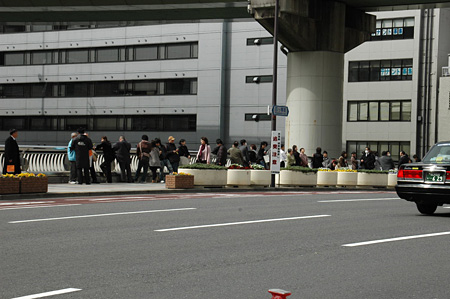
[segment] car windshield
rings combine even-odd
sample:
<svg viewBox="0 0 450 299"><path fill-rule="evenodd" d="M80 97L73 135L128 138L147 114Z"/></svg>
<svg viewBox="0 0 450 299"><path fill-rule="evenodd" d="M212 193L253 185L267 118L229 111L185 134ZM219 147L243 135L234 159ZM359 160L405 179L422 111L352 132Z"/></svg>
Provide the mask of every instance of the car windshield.
<svg viewBox="0 0 450 299"><path fill-rule="evenodd" d="M423 162L430 163L450 163L450 143L445 143L447 144L438 144L433 147L426 155L423 160Z"/></svg>

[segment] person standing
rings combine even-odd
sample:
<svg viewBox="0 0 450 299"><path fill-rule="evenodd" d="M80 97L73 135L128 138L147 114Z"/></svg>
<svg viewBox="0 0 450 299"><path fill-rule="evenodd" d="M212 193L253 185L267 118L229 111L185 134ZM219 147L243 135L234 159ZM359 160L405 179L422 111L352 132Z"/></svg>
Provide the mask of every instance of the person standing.
<svg viewBox="0 0 450 299"><path fill-rule="evenodd" d="M281 145L280 154L280 166L281 168L285 168L286 166L287 160L287 156L285 150L285 145L283 144Z"/></svg>
<svg viewBox="0 0 450 299"><path fill-rule="evenodd" d="M129 142L127 142L124 136L120 136L119 138L119 142L115 143L113 147L113 150L116 154L116 158L119 164L121 171L121 178L122 182L125 182L132 183L131 165L131 159L130 155L131 145Z"/></svg>
<svg viewBox="0 0 450 299"><path fill-rule="evenodd" d="M146 181L149 166L150 156L150 150L151 146L149 142L148 141L148 136L146 135L142 135L141 139L142 139L140 143L137 146L136 154L138 158L138 166L136 172L134 181L136 182L145 183ZM142 168L143 170L143 174L139 182L139 179L141 171Z"/></svg>
<svg viewBox="0 0 450 299"><path fill-rule="evenodd" d="M381 170L391 170L395 168L394 163L391 157L389 155L388 157L387 151L383 151L382 154L382 155L379 159L380 164L381 166Z"/></svg>
<svg viewBox="0 0 450 299"><path fill-rule="evenodd" d="M85 135L85 130L81 127L78 131L78 137L73 140L71 146L74 151L75 149L77 171L78 175L78 184L83 184L83 177L85 184L90 185L91 182L89 173L90 171L90 166L89 151L93 148L93 144L90 138Z"/></svg>
<svg viewBox="0 0 450 299"><path fill-rule="evenodd" d="M368 169L370 170L375 168L375 157L373 153L371 152L369 147L366 147L364 152L360 160L362 169Z"/></svg>
<svg viewBox="0 0 450 299"><path fill-rule="evenodd" d="M291 167L296 165L296 163L293 150L290 148L288 149L287 162L287 167Z"/></svg>
<svg viewBox="0 0 450 299"><path fill-rule="evenodd" d="M179 162L180 164L180 158L177 147L176 148L175 142L174 144L175 138L172 136L171 135L168 139L168 143L166 144L166 148L167 152L166 156L170 163L174 172L178 172Z"/></svg>
<svg viewBox="0 0 450 299"><path fill-rule="evenodd" d="M93 147L89 152L89 161L90 167L89 169L91 177L91 182L95 184L99 184L100 183L97 179L95 167L94 163L96 162L98 158L98 154L94 151L94 144ZM89 137L88 133L85 133L86 136Z"/></svg>
<svg viewBox="0 0 450 299"><path fill-rule="evenodd" d="M190 164L190 160L191 158L190 153L186 145L186 140L184 139L180 139L179 143L178 152L180 158L180 162L179 165L188 165Z"/></svg>
<svg viewBox="0 0 450 299"><path fill-rule="evenodd" d="M240 140L240 145L239 149L241 150L244 160L244 166L250 166L251 164L249 156L249 150L247 146L247 143L245 139L241 139L243 140Z"/></svg>
<svg viewBox="0 0 450 299"><path fill-rule="evenodd" d="M321 147L317 147L316 149L316 153L313 155L312 160L312 168L318 169L316 168L322 168L323 166L323 156L321 152Z"/></svg>
<svg viewBox="0 0 450 299"><path fill-rule="evenodd" d="M174 173L173 172L173 169L171 164L169 160L167 158L167 151L166 147L161 144L161 140L157 138L158 139L155 139L156 144L158 147L160 151L160 157L159 155L160 161L160 182L163 183L165 182L165 178L166 174L164 170L164 169L166 166L169 173L170 174Z"/></svg>
<svg viewBox="0 0 450 299"><path fill-rule="evenodd" d="M16 138L17 140L18 134L18 130L14 129L10 129L10 135L5 141L4 164L3 170L3 174L11 173L12 172L15 174L20 174L21 172L20 153L18 144ZM14 170L12 171L8 171L8 167L9 165L11 169L11 165L13 166Z"/></svg>
<svg viewBox="0 0 450 299"><path fill-rule="evenodd" d="M299 165L303 167L307 167L309 168L308 158L306 154L305 153L305 149L303 148L300 149L300 154L299 154L301 162L301 165Z"/></svg>
<svg viewBox="0 0 450 299"><path fill-rule="evenodd" d="M414 163L418 163L422 161L421 160L417 154L414 154L413 157L413 161Z"/></svg>
<svg viewBox="0 0 450 299"><path fill-rule="evenodd" d="M351 159L352 170L357 170L358 168L358 164L357 153L352 151L351 156L352 154Z"/></svg>
<svg viewBox="0 0 450 299"><path fill-rule="evenodd" d="M298 152L298 147L295 145L293 145L292 150L293 150L293 154L295 159L295 166L301 166L301 162L300 155Z"/></svg>
<svg viewBox="0 0 450 299"><path fill-rule="evenodd" d="M152 183L156 183L157 177L157 170L161 168L160 153L160 149L157 145L155 140L151 140L150 158L149 165L152 172Z"/></svg>
<svg viewBox="0 0 450 299"><path fill-rule="evenodd" d="M201 144L200 146L196 158L197 156L197 162L199 163L210 164L210 159L211 149L209 145L208 140L206 137L201 137Z"/></svg>
<svg viewBox="0 0 450 299"><path fill-rule="evenodd" d="M103 136L101 139L101 144L96 147L95 149L96 151L101 150L103 151L103 156L104 160L103 163L101 163L100 167L106 177L107 184L108 183L112 183L111 165L115 158L115 155L110 142L108 141L107 136Z"/></svg>
<svg viewBox="0 0 450 299"><path fill-rule="evenodd" d="M409 157L406 153L406 152L402 150L401 152L400 150L400 159L398 164L398 168L400 168L401 165L409 163Z"/></svg>
<svg viewBox="0 0 450 299"><path fill-rule="evenodd" d="M227 162L227 151L224 145L223 146L223 142L221 139L217 139L216 141L217 147L211 152L217 156L216 163L216 165L222 166L226 166Z"/></svg>
<svg viewBox="0 0 450 299"><path fill-rule="evenodd" d="M257 154L257 163L263 166L267 169L266 163L264 157L267 153L266 146L267 148L268 144L266 141L262 141L264 142L261 142L260 147Z"/></svg>
<svg viewBox="0 0 450 299"><path fill-rule="evenodd" d="M256 163L257 159L257 146L255 144L251 144L248 153L249 159L249 163L250 165L254 163Z"/></svg>
<svg viewBox="0 0 450 299"><path fill-rule="evenodd" d="M331 169L332 162L333 161L329 158L327 150L323 152L323 158L322 167L325 168Z"/></svg>
<svg viewBox="0 0 450 299"><path fill-rule="evenodd" d="M76 156L75 152L71 147L73 140L77 137L77 133L76 132L72 132L74 133L71 133L71 140L69 141L67 150L68 158L70 164L69 183L70 184L76 184L77 178Z"/></svg>
<svg viewBox="0 0 450 299"><path fill-rule="evenodd" d="M337 169L344 168L348 167L347 156L347 152L345 151L344 150L341 154L341 155L338 160L337 167Z"/></svg>
<svg viewBox="0 0 450 299"><path fill-rule="evenodd" d="M244 166L244 157L241 150L239 148L239 144L236 140L233 144L233 145L227 152L230 156L231 165L232 164L236 164Z"/></svg>

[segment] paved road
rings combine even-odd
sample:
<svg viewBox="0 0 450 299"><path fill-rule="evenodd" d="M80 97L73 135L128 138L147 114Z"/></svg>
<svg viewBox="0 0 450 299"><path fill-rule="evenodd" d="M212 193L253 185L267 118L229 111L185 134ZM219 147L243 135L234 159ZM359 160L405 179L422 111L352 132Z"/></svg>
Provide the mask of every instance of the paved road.
<svg viewBox="0 0 450 299"><path fill-rule="evenodd" d="M450 265L447 261L450 241L449 209L439 208L435 216L420 216L413 204L400 200L391 192L372 192L314 193L308 192L258 193L248 193L167 195L122 197L78 198L69 203L62 199L52 199L45 203L4 206L0 213L0 298L35 298L33 294L52 295L55 299L74 298L233 298L260 299L269 298L268 288L281 288L293 292L289 298L448 298L447 281ZM360 243L374 240L378 243Z"/></svg>

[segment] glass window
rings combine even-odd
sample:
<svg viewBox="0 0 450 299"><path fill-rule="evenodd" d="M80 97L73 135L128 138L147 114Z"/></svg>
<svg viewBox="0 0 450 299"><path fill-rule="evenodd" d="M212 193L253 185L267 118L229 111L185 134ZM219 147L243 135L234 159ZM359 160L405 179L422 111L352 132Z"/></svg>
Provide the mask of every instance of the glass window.
<svg viewBox="0 0 450 299"><path fill-rule="evenodd" d="M380 102L380 121L389 121L389 102Z"/></svg>
<svg viewBox="0 0 450 299"><path fill-rule="evenodd" d="M402 61L400 60L392 60L391 67L391 80L401 80L402 78Z"/></svg>
<svg viewBox="0 0 450 299"><path fill-rule="evenodd" d="M22 130L26 129L26 118L22 117L17 118L15 117L8 117L3 119L3 129L5 130L9 130L12 128L14 128L18 130Z"/></svg>
<svg viewBox="0 0 450 299"><path fill-rule="evenodd" d="M351 82L358 82L359 64L359 62L349 62L349 76L348 81Z"/></svg>
<svg viewBox="0 0 450 299"><path fill-rule="evenodd" d="M393 20L391 19L384 19L386 20L382 20L382 28L391 28L394 26L392 26L393 24Z"/></svg>
<svg viewBox="0 0 450 299"><path fill-rule="evenodd" d="M191 46L191 57L194 58L198 58L198 43L193 43Z"/></svg>
<svg viewBox="0 0 450 299"><path fill-rule="evenodd" d="M268 37L264 38L251 38L247 39L247 46L260 45L274 44L273 43L273 37Z"/></svg>
<svg viewBox="0 0 450 299"><path fill-rule="evenodd" d="M4 32L7 33L13 33L26 32L26 26L24 25L5 25L4 28Z"/></svg>
<svg viewBox="0 0 450 299"><path fill-rule="evenodd" d="M359 80L360 82L369 81L370 77L370 62L368 61L361 61L359 65Z"/></svg>
<svg viewBox="0 0 450 299"><path fill-rule="evenodd" d="M25 63L25 58L24 60L25 54L22 52L18 52L16 53L12 52L10 53L5 53L4 56L4 64L5 66L24 65Z"/></svg>
<svg viewBox="0 0 450 299"><path fill-rule="evenodd" d="M191 49L190 44L169 44L171 45L167 45L167 50L166 48L167 55L167 59L171 59L190 58L191 56Z"/></svg>
<svg viewBox="0 0 450 299"><path fill-rule="evenodd" d="M30 128L28 128L32 131L45 131L56 130L57 128L57 120L56 118L46 117L31 117L30 120Z"/></svg>
<svg viewBox="0 0 450 299"><path fill-rule="evenodd" d="M197 94L197 90L198 86L197 80L191 80L191 89L190 94L194 94L193 95Z"/></svg>
<svg viewBox="0 0 450 299"><path fill-rule="evenodd" d="M403 101L405 102L401 102L401 120L404 121L411 121L411 102L407 101Z"/></svg>
<svg viewBox="0 0 450 299"><path fill-rule="evenodd" d="M379 81L380 79L380 61L371 61L370 64L370 81Z"/></svg>
<svg viewBox="0 0 450 299"><path fill-rule="evenodd" d="M348 121L358 121L358 103L356 102L349 102L348 105Z"/></svg>
<svg viewBox="0 0 450 299"><path fill-rule="evenodd" d="M51 64L52 62L52 52L50 51L42 51L36 52L38 51L34 52L31 52L31 64L36 65L40 65Z"/></svg>
<svg viewBox="0 0 450 299"><path fill-rule="evenodd" d="M157 131L159 130L161 126L159 125L160 121L160 117L158 116L149 116L145 117L135 117L131 119L132 126L131 127L132 130L141 131Z"/></svg>
<svg viewBox="0 0 450 299"><path fill-rule="evenodd" d="M398 28L403 27L404 20L402 19L394 19L393 22L393 27L397 27Z"/></svg>
<svg viewBox="0 0 450 299"><path fill-rule="evenodd" d="M81 83L64 83L65 87L65 96L68 97L88 97L89 95L88 90L89 92L89 84L85 82Z"/></svg>
<svg viewBox="0 0 450 299"><path fill-rule="evenodd" d="M414 17L410 17L412 18L405 18L404 21L404 27L414 27L415 23Z"/></svg>
<svg viewBox="0 0 450 299"><path fill-rule="evenodd" d="M17 84L13 85L4 85L3 88L3 93L5 98L23 98L25 93L24 94L25 85L21 84Z"/></svg>
<svg viewBox="0 0 450 299"><path fill-rule="evenodd" d="M169 80L165 81L165 94L170 95L175 95L190 94L190 81L192 80L186 79L177 79L173 80Z"/></svg>
<svg viewBox="0 0 450 299"><path fill-rule="evenodd" d="M97 62L115 62L119 61L119 48L105 48L103 49L98 49L97 52Z"/></svg>
<svg viewBox="0 0 450 299"><path fill-rule="evenodd" d="M136 47L135 50L134 60L140 61L141 60L154 60L158 59L158 47L156 46L138 46L140 47Z"/></svg>
<svg viewBox="0 0 450 299"><path fill-rule="evenodd" d="M378 115L379 103L377 102L369 102L369 120L372 121L378 121Z"/></svg>
<svg viewBox="0 0 450 299"><path fill-rule="evenodd" d="M391 61L389 60L385 60L387 61L381 61L380 79L383 81L385 81L390 80L391 70Z"/></svg>
<svg viewBox="0 0 450 299"><path fill-rule="evenodd" d="M53 31L51 30L53 30L53 26L51 25L31 25L31 31L34 32Z"/></svg>
<svg viewBox="0 0 450 299"><path fill-rule="evenodd" d="M401 120L401 113L400 115L401 109L401 102L391 102L391 115L390 120L393 121L397 121Z"/></svg>
<svg viewBox="0 0 450 299"><path fill-rule="evenodd" d="M359 104L359 115L358 120L363 121L367 121L368 119L368 103L366 102L362 102L360 103Z"/></svg>
<svg viewBox="0 0 450 299"><path fill-rule="evenodd" d="M117 96L124 95L123 88L123 84L121 89L119 82L115 81L104 81L102 82L95 82L94 91L94 93L96 97L100 97Z"/></svg>
<svg viewBox="0 0 450 299"><path fill-rule="evenodd" d="M54 84L51 84L42 83L38 84L31 84L29 85L30 89L30 93L29 97L34 98L48 97L52 97L54 96L53 92L53 88Z"/></svg>
<svg viewBox="0 0 450 299"><path fill-rule="evenodd" d="M87 129L91 129L89 128L88 127L88 122L86 117L67 117L65 123L65 130L68 131L75 131L79 128L81 127Z"/></svg>
<svg viewBox="0 0 450 299"><path fill-rule="evenodd" d="M67 50L66 53L66 63L85 63L89 62L89 51L87 50Z"/></svg>
<svg viewBox="0 0 450 299"><path fill-rule="evenodd" d="M94 130L114 131L118 129L117 126L117 118L115 117L95 117L94 120Z"/></svg>
<svg viewBox="0 0 450 299"><path fill-rule="evenodd" d="M158 90L157 89L158 83L155 81L143 81L141 82L135 82L134 85L133 91L133 95L154 95L158 94Z"/></svg>

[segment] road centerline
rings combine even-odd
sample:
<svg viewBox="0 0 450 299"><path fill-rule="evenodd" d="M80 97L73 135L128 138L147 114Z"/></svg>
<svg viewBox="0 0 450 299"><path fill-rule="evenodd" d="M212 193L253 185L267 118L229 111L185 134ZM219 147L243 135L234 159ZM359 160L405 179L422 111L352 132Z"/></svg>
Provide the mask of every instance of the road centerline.
<svg viewBox="0 0 450 299"><path fill-rule="evenodd" d="M304 216L284 218L266 219L259 220L243 221L239 222L221 223L204 225L190 226L173 228L163 229L153 230L156 232L165 232L172 231L187 230L204 228L219 227L239 225L252 224L258 223L273 222L284 221L304 219L321 218L325 217L329 217L332 215L314 215L312 216Z"/></svg>
<svg viewBox="0 0 450 299"><path fill-rule="evenodd" d="M73 219L88 218L101 217L112 216L127 215L138 214L153 213L166 212L179 211L196 210L196 208L177 208L179 209L175 209L153 210L142 211L124 212L114 213L96 214L88 215L70 216L62 217L50 218L32 219L26 220L12 221L7 223L14 224L22 223L35 222L51 221L60 220L64 220Z"/></svg>
<svg viewBox="0 0 450 299"><path fill-rule="evenodd" d="M14 299L31 299L47 297L64 294L80 291L81 291L81 289L73 288L66 288L68 289L64 289L53 291L42 293L30 295L19 297L11 298Z"/></svg>
<svg viewBox="0 0 450 299"><path fill-rule="evenodd" d="M384 243L400 241L407 240L432 237L447 235L450 235L450 231L446 232L434 233L427 234L415 235L400 237L399 237L384 239L368 241L361 242L355 243L351 243L342 245L342 246L347 247L354 247L371 245Z"/></svg>

